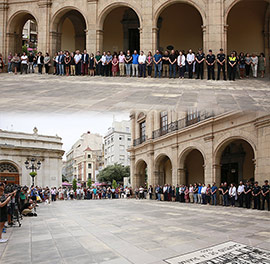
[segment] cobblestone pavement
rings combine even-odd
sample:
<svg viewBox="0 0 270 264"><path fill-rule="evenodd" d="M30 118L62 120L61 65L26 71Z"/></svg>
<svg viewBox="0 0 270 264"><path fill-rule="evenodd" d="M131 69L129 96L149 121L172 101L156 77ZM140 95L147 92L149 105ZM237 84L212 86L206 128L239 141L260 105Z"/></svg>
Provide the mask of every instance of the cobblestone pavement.
<svg viewBox="0 0 270 264"><path fill-rule="evenodd" d="M240 243L250 246L254 246L261 249L270 250L270 212L235 208L228 208L189 204L171 203L143 200L102 200L86 201L58 201L50 205L41 204L37 211L39 217L33 218L24 218L22 228L9 229L5 237L9 236L8 244L0 244L0 263L49 263L92 263L115 264L135 263L142 264L165 264L164 260L173 257L229 241Z"/></svg>
<svg viewBox="0 0 270 264"><path fill-rule="evenodd" d="M128 112L133 109L143 110L176 108L180 111L185 111L192 108L221 111L240 110L246 110L255 111L259 110L270 111L270 82L268 78L263 80L259 79L238 80L234 82L228 81L185 80L176 79L126 78L114 77L116 78L94 77L62 77L50 75L19 75L1 74L0 77L1 82L0 111L25 112L72 113L88 111L111 112L119 111Z"/></svg>

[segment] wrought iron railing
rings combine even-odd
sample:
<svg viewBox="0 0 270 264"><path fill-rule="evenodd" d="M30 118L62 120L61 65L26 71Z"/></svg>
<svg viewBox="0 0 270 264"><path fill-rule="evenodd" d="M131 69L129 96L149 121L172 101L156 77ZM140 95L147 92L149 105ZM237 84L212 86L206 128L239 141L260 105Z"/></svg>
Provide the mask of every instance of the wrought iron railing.
<svg viewBox="0 0 270 264"><path fill-rule="evenodd" d="M204 113L198 112L190 114L189 114L184 118L180 119L158 129L152 132L152 139L155 139L162 136L172 132L180 130L185 128L191 125L196 124L202 121L210 118L214 116L214 113L202 112ZM136 146L141 144L146 140L145 136L134 140L132 145Z"/></svg>

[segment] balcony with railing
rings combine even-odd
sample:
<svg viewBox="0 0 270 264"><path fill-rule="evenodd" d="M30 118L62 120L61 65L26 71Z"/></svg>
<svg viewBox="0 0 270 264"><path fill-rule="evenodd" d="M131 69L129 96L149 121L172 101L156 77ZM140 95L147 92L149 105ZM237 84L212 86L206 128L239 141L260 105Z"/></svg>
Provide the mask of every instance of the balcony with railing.
<svg viewBox="0 0 270 264"><path fill-rule="evenodd" d="M214 116L214 113L202 112L204 113L198 112L193 113L187 114L187 116L162 127L152 132L152 139L155 139L175 131L178 131L183 129L194 124L196 124L208 119ZM133 141L133 146L137 146L141 144L146 141L146 137L144 136Z"/></svg>

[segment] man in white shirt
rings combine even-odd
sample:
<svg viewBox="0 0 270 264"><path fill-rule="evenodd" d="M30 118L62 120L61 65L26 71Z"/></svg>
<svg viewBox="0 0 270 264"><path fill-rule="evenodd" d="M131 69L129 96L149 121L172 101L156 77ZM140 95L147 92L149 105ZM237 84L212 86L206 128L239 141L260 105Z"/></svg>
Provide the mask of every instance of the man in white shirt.
<svg viewBox="0 0 270 264"><path fill-rule="evenodd" d="M142 50L138 58L139 68L139 77L142 77L142 75L145 79L146 75L146 56Z"/></svg>
<svg viewBox="0 0 270 264"><path fill-rule="evenodd" d="M191 49L190 49L188 54L187 55L188 70L189 74L189 79L192 79L193 75L193 65L195 60L195 56Z"/></svg>
<svg viewBox="0 0 270 264"><path fill-rule="evenodd" d="M206 192L207 188L205 184L204 183L201 190L202 200L202 204L206 204Z"/></svg>
<svg viewBox="0 0 270 264"><path fill-rule="evenodd" d="M25 74L27 74L28 64L27 66L28 61L28 57L25 52L24 52L22 56L21 57L21 64L22 68L21 71L21 75L24 71Z"/></svg>
<svg viewBox="0 0 270 264"><path fill-rule="evenodd" d="M81 63L82 55L81 55L79 50L76 50L76 53L74 57L75 65L75 69L76 75L81 75Z"/></svg>
<svg viewBox="0 0 270 264"><path fill-rule="evenodd" d="M246 186L244 186L242 181L241 180L237 189L238 199L239 203L239 207L243 207L244 193L244 187Z"/></svg>

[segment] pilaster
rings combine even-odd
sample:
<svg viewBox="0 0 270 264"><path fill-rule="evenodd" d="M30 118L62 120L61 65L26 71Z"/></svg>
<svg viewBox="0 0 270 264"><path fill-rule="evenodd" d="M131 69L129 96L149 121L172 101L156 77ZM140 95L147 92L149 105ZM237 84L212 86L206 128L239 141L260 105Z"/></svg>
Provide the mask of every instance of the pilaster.
<svg viewBox="0 0 270 264"><path fill-rule="evenodd" d="M7 59L8 54L7 39L7 19L8 9L9 7L8 2L7 0L4 0L0 1L0 51L1 51L4 53L2 54L5 59Z"/></svg>

